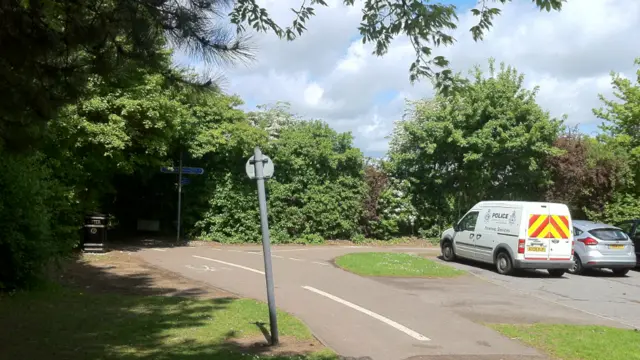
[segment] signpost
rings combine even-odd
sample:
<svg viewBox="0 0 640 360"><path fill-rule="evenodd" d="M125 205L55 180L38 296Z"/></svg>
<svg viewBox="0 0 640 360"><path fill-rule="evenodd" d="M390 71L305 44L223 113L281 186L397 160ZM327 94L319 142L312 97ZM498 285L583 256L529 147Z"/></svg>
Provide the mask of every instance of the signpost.
<svg viewBox="0 0 640 360"><path fill-rule="evenodd" d="M181 151L180 155L179 166L177 169L173 167L163 167L159 170L163 173L172 174L178 174L178 191L177 214L177 229L176 240L179 241L180 240L181 218L181 202L182 186L187 185L191 183L191 179L187 178L183 178L182 174L199 175L204 174L204 168L188 167L182 167L182 157L183 155Z"/></svg>
<svg viewBox="0 0 640 360"><path fill-rule="evenodd" d="M270 238L268 225L267 208L265 189L265 180L273 176L274 170L273 162L268 157L263 155L259 147L254 148L254 154L247 162L246 167L246 171L249 178L257 180L258 196L261 226L265 273L267 289L267 295L269 310L271 345L275 345L279 344L277 321L274 292L273 277L271 259Z"/></svg>

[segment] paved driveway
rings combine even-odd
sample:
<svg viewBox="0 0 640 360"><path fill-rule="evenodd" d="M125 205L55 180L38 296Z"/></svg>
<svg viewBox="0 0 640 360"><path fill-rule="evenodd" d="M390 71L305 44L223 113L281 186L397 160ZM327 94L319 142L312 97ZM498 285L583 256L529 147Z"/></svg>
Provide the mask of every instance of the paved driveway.
<svg viewBox="0 0 640 360"><path fill-rule="evenodd" d="M515 278L502 279L488 270L463 264L454 264L454 266L470 270L473 274L450 280L416 279L364 278L336 268L330 261L336 257L349 252L372 251L394 251L436 255L437 251L428 251L424 249L398 248L388 249L332 246L299 248L274 247L273 260L277 306L300 317L312 330L319 339L343 356L368 357L375 360L426 359L544 359L540 354L483 326L479 322L536 322L540 321L621 326L619 320L594 313L567 310L568 305L549 297L542 300L521 291L516 287L539 289L559 289L575 279ZM262 255L259 247L201 247L143 249L138 255L153 264L243 296L266 300ZM598 282L614 282L609 279L597 278ZM636 281L632 278L615 281ZM633 285L624 285L637 290Z"/></svg>
<svg viewBox="0 0 640 360"><path fill-rule="evenodd" d="M596 317L606 322L612 323L616 326L640 329L640 271L631 271L625 278L614 277L610 271L595 271L588 275L575 275L567 274L561 278L552 278L544 271L527 271L517 276L503 276L496 273L490 265L466 262L448 263L454 267L468 271L473 275L503 288L507 291L522 294L544 302L558 304L574 314L586 319Z"/></svg>

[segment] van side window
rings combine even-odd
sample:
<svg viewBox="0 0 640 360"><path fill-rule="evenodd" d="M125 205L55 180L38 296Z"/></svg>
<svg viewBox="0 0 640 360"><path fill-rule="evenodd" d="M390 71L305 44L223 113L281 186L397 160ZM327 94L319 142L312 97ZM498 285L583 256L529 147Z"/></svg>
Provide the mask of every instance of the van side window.
<svg viewBox="0 0 640 360"><path fill-rule="evenodd" d="M459 222L460 231L475 231L475 228L479 212L475 211L469 213Z"/></svg>
<svg viewBox="0 0 640 360"><path fill-rule="evenodd" d="M575 227L573 227L573 235L575 236L579 236L584 232Z"/></svg>

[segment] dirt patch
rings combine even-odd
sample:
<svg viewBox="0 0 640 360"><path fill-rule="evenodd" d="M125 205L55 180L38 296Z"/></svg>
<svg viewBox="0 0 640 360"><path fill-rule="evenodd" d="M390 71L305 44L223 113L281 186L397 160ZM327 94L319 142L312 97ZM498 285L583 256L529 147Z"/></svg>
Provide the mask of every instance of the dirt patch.
<svg viewBox="0 0 640 360"><path fill-rule="evenodd" d="M228 340L227 345L232 349L240 353L249 354L273 356L292 356L304 354L310 354L318 351L324 348L316 339L304 341L290 337L280 337L278 346L270 346L264 336L260 335L238 339Z"/></svg>
<svg viewBox="0 0 640 360"><path fill-rule="evenodd" d="M177 274L152 266L130 252L118 250L114 250L105 254L82 254L74 261L66 265L58 276L58 280L66 285L82 288L86 291L98 293L114 293L140 295L185 296L206 299L229 297L234 297L234 295L204 283L185 278Z"/></svg>

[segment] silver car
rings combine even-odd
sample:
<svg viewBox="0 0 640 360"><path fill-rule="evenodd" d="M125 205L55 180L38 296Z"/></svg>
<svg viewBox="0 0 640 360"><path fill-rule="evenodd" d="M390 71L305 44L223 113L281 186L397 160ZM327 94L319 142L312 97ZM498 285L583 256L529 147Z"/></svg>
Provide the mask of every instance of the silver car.
<svg viewBox="0 0 640 360"><path fill-rule="evenodd" d="M625 276L630 270L636 266L636 256L633 243L623 230L614 226L582 220L573 220L574 242L574 266L568 272L575 274L582 274L586 269L599 268L606 268L611 269L616 276Z"/></svg>

